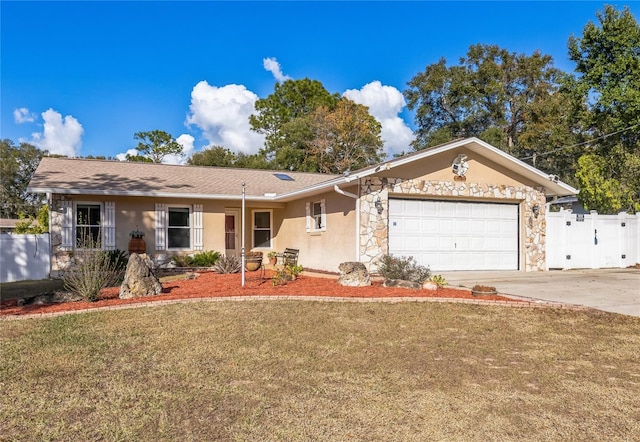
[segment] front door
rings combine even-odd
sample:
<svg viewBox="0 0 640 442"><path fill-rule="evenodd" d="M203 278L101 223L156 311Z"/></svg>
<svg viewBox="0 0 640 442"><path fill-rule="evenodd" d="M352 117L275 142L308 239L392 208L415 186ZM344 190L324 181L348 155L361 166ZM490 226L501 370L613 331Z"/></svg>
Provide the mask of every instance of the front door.
<svg viewBox="0 0 640 442"><path fill-rule="evenodd" d="M236 211L227 211L225 214L225 256L240 256L240 242L238 237L239 227L238 228L239 220L239 213Z"/></svg>

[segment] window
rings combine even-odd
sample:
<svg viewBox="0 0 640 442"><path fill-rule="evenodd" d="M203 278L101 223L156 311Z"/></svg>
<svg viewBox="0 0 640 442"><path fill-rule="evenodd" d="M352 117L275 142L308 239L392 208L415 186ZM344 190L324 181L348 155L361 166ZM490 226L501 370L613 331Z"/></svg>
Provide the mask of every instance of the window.
<svg viewBox="0 0 640 442"><path fill-rule="evenodd" d="M101 206L98 204L77 204L75 214L75 228L76 247L88 246L91 248L100 248L101 246L100 228L101 220Z"/></svg>
<svg viewBox="0 0 640 442"><path fill-rule="evenodd" d="M320 202L316 202L314 203L313 204L313 214L312 212L313 220L313 229L316 230L320 230L322 227L322 206Z"/></svg>
<svg viewBox="0 0 640 442"><path fill-rule="evenodd" d="M190 209L187 207L169 207L167 210L168 214L167 235L167 245L169 249L191 249L191 243Z"/></svg>
<svg viewBox="0 0 640 442"><path fill-rule="evenodd" d="M306 231L309 232L318 232L326 230L326 200L322 199L321 201L310 203L306 203L306 216L307 220Z"/></svg>
<svg viewBox="0 0 640 442"><path fill-rule="evenodd" d="M271 211L253 211L253 248L271 248Z"/></svg>

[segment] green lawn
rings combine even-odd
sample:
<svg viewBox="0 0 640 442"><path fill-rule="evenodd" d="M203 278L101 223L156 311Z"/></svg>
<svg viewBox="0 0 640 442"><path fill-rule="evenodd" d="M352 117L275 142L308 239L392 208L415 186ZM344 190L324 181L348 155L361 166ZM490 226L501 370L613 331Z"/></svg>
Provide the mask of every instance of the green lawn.
<svg viewBox="0 0 640 442"><path fill-rule="evenodd" d="M86 313L50 318L0 322L0 440L206 441L215 440L260 441L376 440L527 441L590 440L622 441L640 439L640 319L593 311L581 312L547 309L523 309L455 304L417 303L362 303L221 301L171 305L119 311Z"/></svg>

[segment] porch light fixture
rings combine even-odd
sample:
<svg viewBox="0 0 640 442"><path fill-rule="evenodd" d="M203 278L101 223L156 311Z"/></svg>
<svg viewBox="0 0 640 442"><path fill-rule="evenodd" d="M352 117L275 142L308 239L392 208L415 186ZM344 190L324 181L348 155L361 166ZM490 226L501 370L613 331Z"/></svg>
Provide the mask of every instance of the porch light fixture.
<svg viewBox="0 0 640 442"><path fill-rule="evenodd" d="M532 208L532 212L533 212L535 218L538 218L540 210L540 208L539 204L536 203Z"/></svg>
<svg viewBox="0 0 640 442"><path fill-rule="evenodd" d="M378 214L382 214L384 208L381 200L379 196L375 202L375 206L377 210Z"/></svg>

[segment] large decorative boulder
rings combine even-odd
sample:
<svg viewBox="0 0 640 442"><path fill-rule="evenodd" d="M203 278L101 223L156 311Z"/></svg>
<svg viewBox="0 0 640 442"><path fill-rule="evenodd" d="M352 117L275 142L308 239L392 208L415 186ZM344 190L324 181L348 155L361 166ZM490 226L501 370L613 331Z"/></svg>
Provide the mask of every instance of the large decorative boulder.
<svg viewBox="0 0 640 442"><path fill-rule="evenodd" d="M119 299L125 299L157 295L162 292L162 286L153 271L153 263L147 254L142 254L132 253L129 258L123 283L120 288Z"/></svg>
<svg viewBox="0 0 640 442"><path fill-rule="evenodd" d="M359 262L344 262L339 265L340 275L338 283L344 286L356 287L363 286L371 286L371 281L370 276L365 265Z"/></svg>

